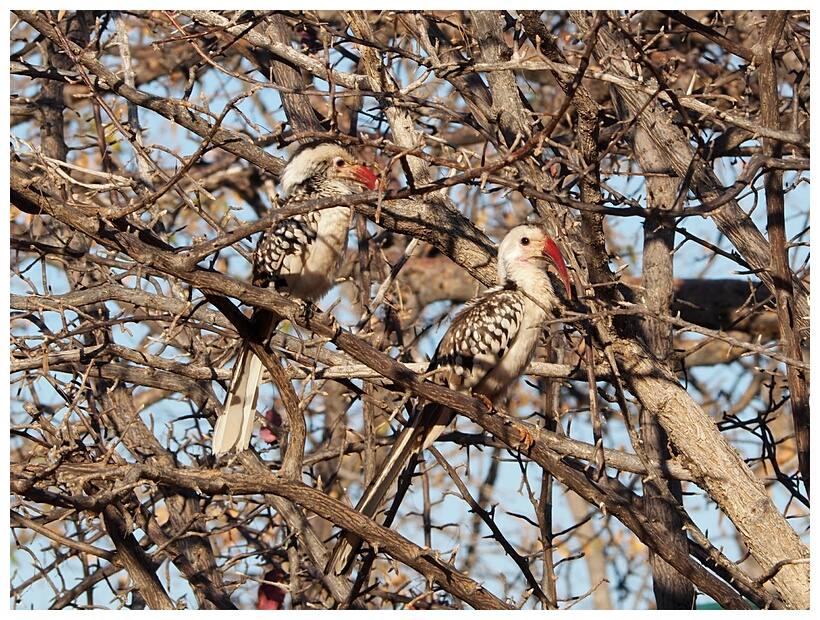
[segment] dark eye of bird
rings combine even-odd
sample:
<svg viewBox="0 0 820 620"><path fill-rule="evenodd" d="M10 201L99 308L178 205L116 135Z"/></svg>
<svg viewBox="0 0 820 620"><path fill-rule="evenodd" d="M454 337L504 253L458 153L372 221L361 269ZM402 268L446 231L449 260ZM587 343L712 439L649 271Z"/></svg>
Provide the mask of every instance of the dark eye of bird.
<svg viewBox="0 0 820 620"><path fill-rule="evenodd" d="M525 246L528 246L530 243L530 239L527 237L523 237L521 240L521 244Z"/></svg>
<svg viewBox="0 0 820 620"><path fill-rule="evenodd" d="M343 168L345 164L345 161L341 158L339 157L334 160L333 165L337 168Z"/></svg>

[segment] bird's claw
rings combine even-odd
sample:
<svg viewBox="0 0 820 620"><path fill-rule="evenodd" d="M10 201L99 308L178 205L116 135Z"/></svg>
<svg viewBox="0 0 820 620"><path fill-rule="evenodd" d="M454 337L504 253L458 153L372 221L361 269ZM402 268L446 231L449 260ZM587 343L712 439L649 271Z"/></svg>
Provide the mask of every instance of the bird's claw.
<svg viewBox="0 0 820 620"><path fill-rule="evenodd" d="M491 400L485 395L480 393L476 394L474 392L474 396L481 400L487 408L487 413L492 413L494 410L494 406Z"/></svg>
<svg viewBox="0 0 820 620"><path fill-rule="evenodd" d="M516 430L519 436L519 443L523 444L524 450L526 452L528 452L535 441L532 435L526 428L516 425Z"/></svg>

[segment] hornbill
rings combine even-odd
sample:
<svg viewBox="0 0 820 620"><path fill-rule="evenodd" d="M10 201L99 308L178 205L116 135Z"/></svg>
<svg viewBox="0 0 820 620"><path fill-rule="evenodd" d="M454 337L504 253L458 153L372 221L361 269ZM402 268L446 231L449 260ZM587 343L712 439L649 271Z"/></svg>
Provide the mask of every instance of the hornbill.
<svg viewBox="0 0 820 620"><path fill-rule="evenodd" d="M352 214L351 207L337 206L291 216L277 222L262 234L255 251L252 284L263 287L274 286L277 291L305 301L317 301L332 287L345 253ZM366 166L355 159L351 153L337 143L321 141L303 145L293 155L284 169L280 179L280 197L287 202L340 196L378 187L378 179ZM263 369L261 361L253 354L248 343L244 343L237 359L222 414L217 418L212 445L214 453L218 455L232 450L241 451L248 448L254 421L257 395ZM282 319L271 311L259 309L253 312L252 325L265 342Z"/></svg>
<svg viewBox="0 0 820 620"><path fill-rule="evenodd" d="M567 269L557 246L539 225L528 224L515 227L505 236L499 247L497 267L499 284L475 297L457 313L438 346L428 368L437 381L452 389L473 394L491 403L498 401L530 363L546 320L561 307L560 296L556 290L559 278L569 300L570 284ZM356 507L364 516L373 517L404 467L406 476L411 475L416 463L415 457L435 441L454 418L454 411L432 401L419 409L402 431ZM360 538L344 531L327 564L327 573L346 574L361 544ZM549 267L558 271L554 286ZM394 507L402 500L398 492Z"/></svg>

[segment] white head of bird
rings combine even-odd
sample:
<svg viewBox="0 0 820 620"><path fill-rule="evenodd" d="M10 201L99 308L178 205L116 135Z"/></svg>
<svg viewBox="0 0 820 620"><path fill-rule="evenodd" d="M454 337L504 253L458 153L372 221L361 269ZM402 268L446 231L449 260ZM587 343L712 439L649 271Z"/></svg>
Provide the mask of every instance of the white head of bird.
<svg viewBox="0 0 820 620"><path fill-rule="evenodd" d="M538 298L543 295L548 298L556 295L546 270L551 267L555 270L565 286L567 298L571 296L570 280L564 260L556 244L539 225L525 224L513 228L500 243L498 254L498 268L499 284L504 285L512 283Z"/></svg>
<svg viewBox="0 0 820 620"><path fill-rule="evenodd" d="M347 149L333 142L320 142L302 146L293 155L286 166L280 178L280 190L284 200L296 194L327 196L352 193L356 190L350 184L374 190L378 187L378 179L367 167L359 162Z"/></svg>

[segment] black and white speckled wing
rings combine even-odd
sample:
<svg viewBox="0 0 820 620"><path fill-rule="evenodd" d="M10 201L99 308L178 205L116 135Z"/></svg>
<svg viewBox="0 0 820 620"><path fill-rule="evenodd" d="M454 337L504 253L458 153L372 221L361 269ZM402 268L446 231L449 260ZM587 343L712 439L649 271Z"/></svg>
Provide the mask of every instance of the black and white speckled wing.
<svg viewBox="0 0 820 620"><path fill-rule="evenodd" d="M473 390L480 387L483 380L503 359L519 331L524 311L523 299L521 293L513 289L498 287L487 291L473 300L457 314L438 347L430 365L430 370L440 370L435 379L454 389Z"/></svg>
<svg viewBox="0 0 820 620"><path fill-rule="evenodd" d="M287 266L283 273L298 274L307 258L311 247L317 238L317 211L303 214L298 214L281 221L264 233L257 245L254 260L253 283L258 286L269 286L272 282L276 288L282 288L286 282L282 279L283 267Z"/></svg>

